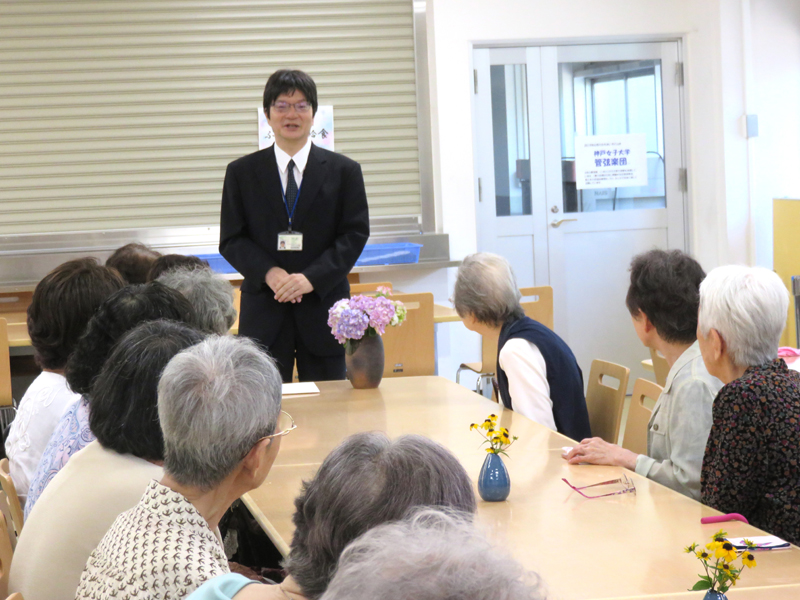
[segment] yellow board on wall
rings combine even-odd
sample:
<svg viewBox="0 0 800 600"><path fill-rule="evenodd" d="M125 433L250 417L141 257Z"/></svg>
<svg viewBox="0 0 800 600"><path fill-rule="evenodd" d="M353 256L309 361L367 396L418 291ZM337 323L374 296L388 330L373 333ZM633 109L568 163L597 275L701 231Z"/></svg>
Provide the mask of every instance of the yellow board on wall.
<svg viewBox="0 0 800 600"><path fill-rule="evenodd" d="M784 282L791 293L792 288L791 281L792 276L800 276L800 200L776 199L773 202L773 236L774 252L773 267ZM789 311L786 328L781 338L781 346L798 347L798 341L795 334L795 308L794 297L790 301Z"/></svg>

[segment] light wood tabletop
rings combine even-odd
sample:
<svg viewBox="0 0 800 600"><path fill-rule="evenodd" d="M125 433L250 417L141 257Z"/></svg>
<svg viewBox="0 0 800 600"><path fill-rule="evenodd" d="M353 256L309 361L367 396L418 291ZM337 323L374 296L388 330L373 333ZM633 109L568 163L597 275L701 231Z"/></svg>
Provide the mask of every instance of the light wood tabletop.
<svg viewBox="0 0 800 600"><path fill-rule="evenodd" d="M477 520L494 542L504 547L527 568L537 571L546 581L553 597L564 599L634 598L655 594L680 596L697 581L698 561L682 551L691 542L705 543L721 525L700 525L701 517L720 513L660 485L617 467L570 466L561 458L562 448L574 442L441 377L384 379L378 390L353 390L348 382L321 382L319 395L285 398L283 406L295 419L298 428L284 439L276 462L265 483L245 497L245 502L282 552L287 553L292 534L293 500L299 492L302 480L311 478L326 455L349 434L378 429L393 437L409 433L423 434L445 445L456 454L475 482L485 455L478 433L469 431L469 424L500 410L501 424L520 438L506 457L512 485L508 502L479 504ZM782 585L800 585L800 549L793 547L787 550L758 553L758 568L746 570L736 592L749 588ZM566 486L563 477L578 487L617 478L624 472L635 481L637 493L587 500ZM738 522L722 524L732 537L760 535L760 530Z"/></svg>
<svg viewBox="0 0 800 600"><path fill-rule="evenodd" d="M454 308L444 305L434 304L434 323L457 322L462 320Z"/></svg>

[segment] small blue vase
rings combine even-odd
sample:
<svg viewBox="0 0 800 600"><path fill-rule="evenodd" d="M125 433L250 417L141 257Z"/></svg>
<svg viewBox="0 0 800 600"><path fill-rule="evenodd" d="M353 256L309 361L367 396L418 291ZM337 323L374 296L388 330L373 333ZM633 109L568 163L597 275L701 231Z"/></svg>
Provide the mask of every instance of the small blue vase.
<svg viewBox="0 0 800 600"><path fill-rule="evenodd" d="M727 596L724 594L714 590L708 590L704 596L704 600L727 600Z"/></svg>
<svg viewBox="0 0 800 600"><path fill-rule="evenodd" d="M478 481L478 490L481 497L485 501L492 502L505 501L510 492L510 480L508 472L504 463L500 455L493 453L488 453L481 469Z"/></svg>

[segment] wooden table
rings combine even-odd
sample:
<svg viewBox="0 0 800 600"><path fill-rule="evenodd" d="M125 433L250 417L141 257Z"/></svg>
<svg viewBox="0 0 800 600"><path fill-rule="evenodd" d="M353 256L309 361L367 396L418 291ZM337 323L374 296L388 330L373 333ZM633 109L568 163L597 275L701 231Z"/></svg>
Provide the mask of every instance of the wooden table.
<svg viewBox="0 0 800 600"><path fill-rule="evenodd" d="M699 562L681 550L692 542L705 543L720 525L700 525L700 517L720 513L640 476L626 472L635 482L637 494L589 500L570 490L560 479L565 476L573 485L586 485L618 477L624 469L593 466L569 466L561 457L561 448L574 442L440 377L384 379L378 390L353 390L348 382L319 382L320 395L285 398L283 407L295 418L298 428L282 440L281 452L265 484L245 497L245 502L284 555L292 535L293 498L300 492L301 480L311 478L326 455L346 436L359 431L380 430L393 437L408 433L421 433L452 449L475 481L485 456L477 434L468 430L470 422L480 422L491 412L502 411L500 423L520 438L506 460L512 484L509 500L501 503L479 503L477 521L495 542L505 547L527 568L535 570L547 581L552 596L563 599L634 598L652 594L672 594L679 599L695 581ZM745 573L737 589L784 585L800 585L800 549L793 547L788 550L758 553L758 567ZM731 536L760 535L759 529L737 522L723 524ZM695 592L684 597L702 597Z"/></svg>
<svg viewBox="0 0 800 600"><path fill-rule="evenodd" d="M462 320L454 308L444 305L434 304L434 323L459 322Z"/></svg>

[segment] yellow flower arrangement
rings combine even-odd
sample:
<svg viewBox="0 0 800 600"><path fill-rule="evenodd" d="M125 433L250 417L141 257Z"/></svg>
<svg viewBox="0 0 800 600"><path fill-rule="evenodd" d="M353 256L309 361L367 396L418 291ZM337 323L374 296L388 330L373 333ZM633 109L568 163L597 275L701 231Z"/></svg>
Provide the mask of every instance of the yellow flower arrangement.
<svg viewBox="0 0 800 600"><path fill-rule="evenodd" d="M689 591L711 590L724 594L731 586L735 586L745 565L750 569L756 566L755 557L751 550L756 547L751 540L743 539L747 547L744 551L737 551L736 547L727 539L727 533L721 530L712 536L712 540L702 549L695 543L683 548L686 553L694 554L703 564L706 574L700 576L700 580ZM740 558L743 566L737 568L733 563Z"/></svg>
<svg viewBox="0 0 800 600"><path fill-rule="evenodd" d="M497 426L497 415L491 414L480 424L474 423L470 425L470 431L475 430L483 436L484 440L483 444L489 443L489 447L485 449L487 453L504 454L507 456L505 450L513 444L519 437L515 436L511 437L508 429Z"/></svg>

